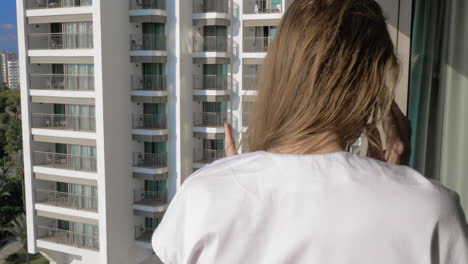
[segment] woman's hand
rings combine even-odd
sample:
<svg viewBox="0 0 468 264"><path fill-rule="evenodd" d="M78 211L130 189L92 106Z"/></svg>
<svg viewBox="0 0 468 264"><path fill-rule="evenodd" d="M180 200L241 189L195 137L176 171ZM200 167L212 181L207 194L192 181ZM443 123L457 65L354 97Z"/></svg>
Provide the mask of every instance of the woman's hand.
<svg viewBox="0 0 468 264"><path fill-rule="evenodd" d="M383 128L386 139L386 151L382 151L379 131L375 128L369 132L369 138L374 139L374 142L377 142L377 146L369 145L369 156L378 159L394 164L405 165L409 164L411 149L411 124L410 122L401 111L395 101L393 101L389 115L383 120Z"/></svg>
<svg viewBox="0 0 468 264"><path fill-rule="evenodd" d="M236 148L235 146L234 139L232 135L232 126L228 123L225 122L224 124L225 136L224 144L225 154L227 156L232 156L237 154Z"/></svg>

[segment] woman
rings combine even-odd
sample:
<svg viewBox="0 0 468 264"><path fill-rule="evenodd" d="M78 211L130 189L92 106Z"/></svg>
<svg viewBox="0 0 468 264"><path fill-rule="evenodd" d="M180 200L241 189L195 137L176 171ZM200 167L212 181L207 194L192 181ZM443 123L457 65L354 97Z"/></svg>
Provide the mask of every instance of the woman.
<svg viewBox="0 0 468 264"><path fill-rule="evenodd" d="M152 244L156 253L164 263L244 263L248 264L267 263L374 264L378 263L407 264L468 264L468 244L466 223L459 203L457 194L426 178L408 167L359 156L345 151L362 133L373 134L376 124L390 113L399 111L392 107L395 85L398 75L398 64L381 9L374 0L296 0L285 13L263 65L254 112L247 131L248 152L236 155L230 137L230 127L226 126L227 141L226 151L229 156L218 160L192 174L183 184L173 199L153 237ZM391 142L382 158L395 164L402 158L402 145Z"/></svg>

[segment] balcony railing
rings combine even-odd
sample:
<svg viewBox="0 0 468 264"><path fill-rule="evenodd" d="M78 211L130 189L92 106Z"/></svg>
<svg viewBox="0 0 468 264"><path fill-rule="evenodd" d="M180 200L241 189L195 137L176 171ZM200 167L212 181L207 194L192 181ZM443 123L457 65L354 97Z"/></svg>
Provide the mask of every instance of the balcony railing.
<svg viewBox="0 0 468 264"><path fill-rule="evenodd" d="M37 230L37 235L38 239L44 240L55 243L60 244L68 245L80 248L90 249L95 250L99 250L99 239L98 235L87 234L60 229L52 227L43 226L37 225L36 232Z"/></svg>
<svg viewBox="0 0 468 264"><path fill-rule="evenodd" d="M201 126L218 127L222 127L224 126L224 122L231 122L228 118L228 113L226 112L194 112L194 126Z"/></svg>
<svg viewBox="0 0 468 264"><path fill-rule="evenodd" d="M194 78L193 89L198 90L226 90L229 88L228 81L228 76L226 75L195 75Z"/></svg>
<svg viewBox="0 0 468 264"><path fill-rule="evenodd" d="M89 49L93 48L93 37L92 33L33 33L29 35L29 49L33 50L40 49Z"/></svg>
<svg viewBox="0 0 468 264"><path fill-rule="evenodd" d="M277 13L281 13L282 11L282 7L281 0L279 4L272 4L272 1L260 0L244 0L243 3L243 13L246 14L262 14Z"/></svg>
<svg viewBox="0 0 468 264"><path fill-rule="evenodd" d="M30 9L37 9L56 8L61 8L89 6L93 5L92 4L92 0L28 0L27 4L27 8Z"/></svg>
<svg viewBox="0 0 468 264"><path fill-rule="evenodd" d="M243 78L243 90L257 90L257 75L244 75Z"/></svg>
<svg viewBox="0 0 468 264"><path fill-rule="evenodd" d="M229 4L228 0L193 0L193 13L206 13L210 12L225 13L229 13Z"/></svg>
<svg viewBox="0 0 468 264"><path fill-rule="evenodd" d="M31 89L52 90L77 90L90 91L94 90L94 75L88 75L56 74L30 74L30 83Z"/></svg>
<svg viewBox="0 0 468 264"><path fill-rule="evenodd" d="M50 152L46 152L34 151L33 156L34 165L39 166L50 167L55 168L75 170L92 171L96 171L96 157L85 156L66 154Z"/></svg>
<svg viewBox="0 0 468 264"><path fill-rule="evenodd" d="M132 75L131 78L132 86L132 90L156 91L165 91L167 90L166 81L166 76L164 75Z"/></svg>
<svg viewBox="0 0 468 264"><path fill-rule="evenodd" d="M225 157L225 151L223 150L203 149L194 149L194 162L207 164L212 162L215 160Z"/></svg>
<svg viewBox="0 0 468 264"><path fill-rule="evenodd" d="M60 207L70 208L82 210L88 210L97 211L98 207L98 200L97 196L91 196L81 195L65 192L61 192L48 190L36 189L36 202L41 203L46 203L44 204Z"/></svg>
<svg viewBox="0 0 468 264"><path fill-rule="evenodd" d="M252 116L252 113L250 112L243 112L242 115L242 126L246 127L248 126Z"/></svg>
<svg viewBox="0 0 468 264"><path fill-rule="evenodd" d="M166 123L166 115L164 114L145 114L141 115L133 115L132 118L132 122L133 126L131 126L135 129L165 129L167 128Z"/></svg>
<svg viewBox="0 0 468 264"><path fill-rule="evenodd" d="M166 49L166 37L165 35L155 34L131 34L130 37L130 45L131 45L130 49L133 50L154 50L165 51Z"/></svg>
<svg viewBox="0 0 468 264"><path fill-rule="evenodd" d="M166 0L130 0L130 9L155 9L166 10Z"/></svg>
<svg viewBox="0 0 468 264"><path fill-rule="evenodd" d="M164 189L164 191L151 191L141 190L137 190L135 191L134 192L134 202L137 203L153 204L156 203L166 203L167 201L167 193Z"/></svg>
<svg viewBox="0 0 468 264"><path fill-rule="evenodd" d="M167 166L167 154L166 152L156 153L148 153L134 152L133 155L133 166L136 167L161 168Z"/></svg>
<svg viewBox="0 0 468 264"><path fill-rule="evenodd" d="M32 128L49 128L65 130L90 131L95 131L95 116L78 116L58 114L36 113L32 113Z"/></svg>
<svg viewBox="0 0 468 264"><path fill-rule="evenodd" d="M194 52L228 52L228 40L227 36L194 36Z"/></svg>
<svg viewBox="0 0 468 264"><path fill-rule="evenodd" d="M142 225L138 225L140 226L135 226L135 238L136 240L150 243L152 238L152 236L156 228L147 227Z"/></svg>
<svg viewBox="0 0 468 264"><path fill-rule="evenodd" d="M273 38L271 37L244 37L244 52L267 52L269 47L273 40Z"/></svg>

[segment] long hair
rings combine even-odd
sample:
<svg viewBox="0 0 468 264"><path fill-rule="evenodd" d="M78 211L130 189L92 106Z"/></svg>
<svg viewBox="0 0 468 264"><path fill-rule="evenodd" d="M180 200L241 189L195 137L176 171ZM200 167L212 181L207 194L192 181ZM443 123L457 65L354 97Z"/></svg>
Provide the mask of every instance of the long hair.
<svg viewBox="0 0 468 264"><path fill-rule="evenodd" d="M279 25L260 72L257 87L257 97L248 127L241 140L240 145L246 140L248 151L255 151L297 144L297 142L306 142L316 135L327 133L336 133L342 147L347 148L355 142L359 136L375 126L389 111L394 97L396 84L399 74L399 65L381 8L374 0L295 0L286 11Z"/></svg>

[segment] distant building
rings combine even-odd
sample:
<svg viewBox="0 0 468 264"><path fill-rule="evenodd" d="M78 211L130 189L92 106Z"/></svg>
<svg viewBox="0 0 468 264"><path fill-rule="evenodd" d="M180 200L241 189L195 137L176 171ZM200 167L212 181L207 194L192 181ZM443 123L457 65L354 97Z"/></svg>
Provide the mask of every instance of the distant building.
<svg viewBox="0 0 468 264"><path fill-rule="evenodd" d="M19 85L19 73L18 60L16 59L7 62L7 71L8 75L7 86L11 89L17 89Z"/></svg>
<svg viewBox="0 0 468 264"><path fill-rule="evenodd" d="M1 53L0 58L0 63L1 77L0 79L2 83L6 83L8 87L8 79L9 81L8 74L8 62L13 60L17 60L17 54L12 52L0 52ZM18 76L18 73L15 75ZM16 77L17 79L19 78L17 77Z"/></svg>

